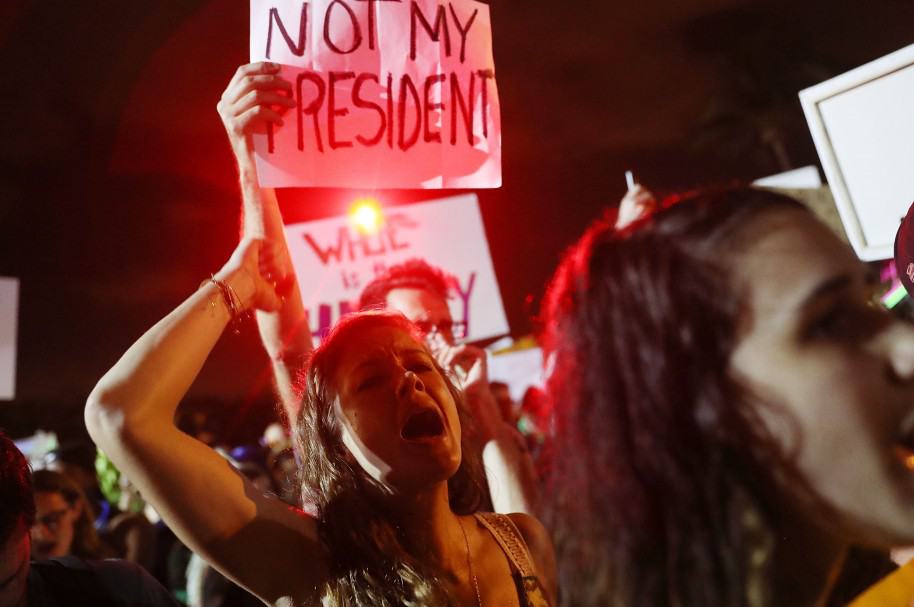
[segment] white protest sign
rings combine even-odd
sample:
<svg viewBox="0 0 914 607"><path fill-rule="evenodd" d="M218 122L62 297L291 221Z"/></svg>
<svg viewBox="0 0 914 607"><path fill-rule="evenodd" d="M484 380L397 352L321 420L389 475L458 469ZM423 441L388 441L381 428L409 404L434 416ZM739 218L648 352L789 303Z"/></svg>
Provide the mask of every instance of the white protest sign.
<svg viewBox="0 0 914 607"><path fill-rule="evenodd" d="M476 196L464 195L435 201L386 208L384 212L384 222L376 233L364 234L345 216L285 226L286 236L305 305L309 312L312 332L316 335L322 334L343 314L354 309L361 290L378 274L390 266L414 258L420 258L454 276L458 281L457 290L450 302L453 320L467 322L468 339L476 340L504 334L509 331Z"/></svg>
<svg viewBox="0 0 914 607"><path fill-rule="evenodd" d="M517 402L521 402L525 393L531 386L542 387L545 382L543 364L543 352L538 346L494 355L489 361L488 374L490 381L501 381L508 385L511 398Z"/></svg>
<svg viewBox="0 0 914 607"><path fill-rule="evenodd" d="M12 400L15 396L16 355L18 312L19 280L12 278L0 278L0 400Z"/></svg>
<svg viewBox="0 0 914 607"><path fill-rule="evenodd" d="M297 106L284 115L284 124L254 138L260 185L272 187L423 188L492 188L501 186L501 124L492 50L489 5L473 0L251 0L250 60L283 64L281 75L291 83Z"/></svg>
<svg viewBox="0 0 914 607"><path fill-rule="evenodd" d="M892 258L894 240L899 224L914 199L914 172L910 169L914 154L914 54L913 45L801 92L800 97L818 153L848 238L861 259L869 261Z"/></svg>

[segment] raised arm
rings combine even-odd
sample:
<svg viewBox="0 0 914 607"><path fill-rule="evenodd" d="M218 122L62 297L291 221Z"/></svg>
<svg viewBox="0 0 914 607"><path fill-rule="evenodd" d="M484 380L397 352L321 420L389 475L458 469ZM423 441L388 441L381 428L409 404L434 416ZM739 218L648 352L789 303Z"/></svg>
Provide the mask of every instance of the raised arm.
<svg viewBox="0 0 914 607"><path fill-rule="evenodd" d="M288 596L299 602L311 599L315 588L326 578L327 557L317 538L316 521L276 500L259 494L229 463L204 444L178 430L174 423L175 410L235 312L251 309L274 310L281 304L271 284L264 279L259 257L262 241L244 240L213 282L208 282L142 336L100 380L88 399L84 417L91 437L108 456L127 475L186 545L201 555L229 577L271 605Z"/></svg>
<svg viewBox="0 0 914 607"><path fill-rule="evenodd" d="M296 105L291 97L291 85L279 76L279 65L261 62L239 67L217 105L238 165L242 198L242 231L245 238L265 238L278 275L270 278L276 281L278 289L286 299L277 311L256 311L257 324L263 344L272 364L277 393L289 424L294 424L301 402L294 388L296 376L312 347L310 328L290 258L277 199L274 189L260 187L257 174L252 135L265 132L269 125L282 126L282 113Z"/></svg>
<svg viewBox="0 0 914 607"><path fill-rule="evenodd" d="M432 347L439 362L445 368L451 370L456 377L475 422L484 470L494 511L503 514L521 513L531 515L535 514L539 498L539 481L532 458L519 432L502 419L496 400L489 386L486 353L481 349L467 345L449 346L439 339Z"/></svg>

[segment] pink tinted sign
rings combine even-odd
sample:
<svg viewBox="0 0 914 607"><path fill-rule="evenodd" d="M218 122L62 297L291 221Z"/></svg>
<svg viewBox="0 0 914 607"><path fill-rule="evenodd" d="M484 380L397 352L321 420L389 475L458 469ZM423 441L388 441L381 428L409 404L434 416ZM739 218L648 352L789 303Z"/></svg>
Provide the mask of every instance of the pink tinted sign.
<svg viewBox="0 0 914 607"><path fill-rule="evenodd" d="M283 65L282 75L291 82L297 106L284 116L284 125L256 138L258 170L262 186L282 187L297 186L371 188L492 188L501 186L501 126L493 57L489 5L473 0L434 1L430 0L251 0L251 61L268 60Z"/></svg>

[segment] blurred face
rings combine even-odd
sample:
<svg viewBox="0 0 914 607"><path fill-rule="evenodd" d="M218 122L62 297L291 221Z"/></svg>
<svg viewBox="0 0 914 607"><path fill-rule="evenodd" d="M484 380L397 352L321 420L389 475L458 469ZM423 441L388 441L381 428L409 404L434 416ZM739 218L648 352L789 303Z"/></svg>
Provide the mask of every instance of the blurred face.
<svg viewBox="0 0 914 607"><path fill-rule="evenodd" d="M27 527L21 519L17 526L4 544L0 545L0 607L18 607L25 602L27 591L27 580L30 558L30 539Z"/></svg>
<svg viewBox="0 0 914 607"><path fill-rule="evenodd" d="M759 401L764 421L794 460L815 496L839 512L841 521L824 521L842 540L888 546L914 542L914 412L914 329L893 319L882 309L871 304L873 291L865 266L827 228L800 210L776 210L757 218L744 240L753 243L731 257L733 271L747 296L748 308L742 338L732 357L732 371Z"/></svg>
<svg viewBox="0 0 914 607"><path fill-rule="evenodd" d="M335 378L339 393L335 406L342 426L343 440L353 457L369 475L398 493L409 493L449 479L456 471L461 461L461 431L454 400L427 349L402 328L382 326L362 331L347 346L340 357Z"/></svg>
<svg viewBox="0 0 914 607"><path fill-rule="evenodd" d="M418 327L421 332L432 338L441 338L448 346L452 346L456 343L453 328L453 321L447 301L439 295L425 289L407 288L397 288L388 292L386 303L387 308L401 313Z"/></svg>
<svg viewBox="0 0 914 607"><path fill-rule="evenodd" d="M73 541L75 524L81 513L79 505L71 506L59 492L35 492L36 519L31 531L34 552L36 558L41 559L63 556L70 554Z"/></svg>

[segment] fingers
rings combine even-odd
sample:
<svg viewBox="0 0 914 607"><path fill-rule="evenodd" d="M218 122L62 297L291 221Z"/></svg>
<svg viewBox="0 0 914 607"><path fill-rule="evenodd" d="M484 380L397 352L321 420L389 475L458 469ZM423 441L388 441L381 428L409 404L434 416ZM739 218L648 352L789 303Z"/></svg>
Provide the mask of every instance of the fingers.
<svg viewBox="0 0 914 607"><path fill-rule="evenodd" d="M467 370L479 361L485 361L485 352L478 347L467 345L455 346L451 365L458 365Z"/></svg>
<svg viewBox="0 0 914 607"><path fill-rule="evenodd" d="M266 61L239 66L217 105L217 109L229 134L239 136L257 132L265 132L269 123L283 125L281 114L296 105L292 95L292 85L279 75L281 66Z"/></svg>
<svg viewBox="0 0 914 607"><path fill-rule="evenodd" d="M616 229L621 229L632 223L652 211L656 208L656 202L652 193L648 190L641 186L636 184L632 189L627 192L620 202L616 225Z"/></svg>
<svg viewBox="0 0 914 607"><path fill-rule="evenodd" d="M234 131L244 133L262 133L267 131L267 124L272 123L280 126L284 124L281 115L277 112L264 106L257 106L248 110L239 116L235 122Z"/></svg>
<svg viewBox="0 0 914 607"><path fill-rule="evenodd" d="M654 196L650 191L640 185L635 185L632 189L627 192L620 203L622 207L628 206L649 205L654 202Z"/></svg>
<svg viewBox="0 0 914 607"><path fill-rule="evenodd" d="M460 371L462 375L467 375L476 365L485 365L485 351L470 345L448 346L446 344L433 349L435 356L441 366L451 371Z"/></svg>
<svg viewBox="0 0 914 607"><path fill-rule="evenodd" d="M274 312L280 310L282 307L285 299L277 293L275 289L269 288L261 292L256 304L257 309L268 312Z"/></svg>
<svg viewBox="0 0 914 607"><path fill-rule="evenodd" d="M254 89L245 94L237 103L233 104L236 114L241 114L250 109L257 106L270 107L276 106L283 111L296 105L295 101L287 95L271 91Z"/></svg>
<svg viewBox="0 0 914 607"><path fill-rule="evenodd" d="M279 253L276 244L266 240L261 248L258 263L260 272L267 283L269 283L276 295L282 300L289 296L295 282L293 271L288 267L287 258Z"/></svg>
<svg viewBox="0 0 914 607"><path fill-rule="evenodd" d="M236 70L226 89L226 91L232 88L248 76L265 75L278 74L281 68L279 64L268 62L256 62L239 66Z"/></svg>
<svg viewBox="0 0 914 607"><path fill-rule="evenodd" d="M285 93L282 99L272 103L281 103L286 104L291 101L292 87L291 83L278 75L259 75L257 76L248 76L234 86L227 90L223 98L230 103L238 103L255 91L268 92L281 91Z"/></svg>

